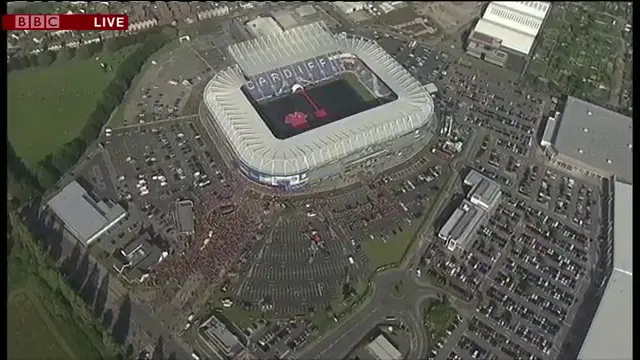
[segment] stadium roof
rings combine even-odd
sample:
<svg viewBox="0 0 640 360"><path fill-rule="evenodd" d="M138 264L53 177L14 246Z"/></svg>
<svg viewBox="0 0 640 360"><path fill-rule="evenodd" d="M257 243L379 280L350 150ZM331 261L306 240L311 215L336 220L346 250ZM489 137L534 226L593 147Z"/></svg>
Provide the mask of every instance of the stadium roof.
<svg viewBox="0 0 640 360"><path fill-rule="evenodd" d="M81 241L87 244L107 228L125 216L127 212L119 205L110 205L102 201L96 202L77 181L73 181L65 187L48 202L49 206L53 211L64 223L71 233Z"/></svg>
<svg viewBox="0 0 640 360"><path fill-rule="evenodd" d="M546 16L550 8L550 3L544 2L536 2L528 1L524 2L502 1L494 1L489 4L483 16L475 26L474 31L488 35L502 40L502 46L519 52L523 54L529 54Z"/></svg>
<svg viewBox="0 0 640 360"><path fill-rule="evenodd" d="M289 176L303 173L312 168L331 162L380 142L386 141L405 134L427 124L433 115L433 101L429 94L413 76L375 42L361 38L338 38L328 32L322 23L314 23L276 34L231 46L230 51L240 64L225 69L216 74L205 89L204 101L239 157L250 168L264 174L279 176ZM295 62L304 60L333 51L342 51L356 55L398 95L397 100L349 117L282 140L275 138L240 88L247 82L243 71L256 74Z"/></svg>
<svg viewBox="0 0 640 360"><path fill-rule="evenodd" d="M632 119L626 116L573 97L569 97L560 120L557 124L551 143L557 152L594 168L612 175L615 174L625 181L632 182L632 159L633 155L632 148Z"/></svg>
<svg viewBox="0 0 640 360"><path fill-rule="evenodd" d="M274 18L270 16L266 17L259 17L253 20L249 21L246 25L251 33L255 36L258 37L266 36L283 32L282 28Z"/></svg>
<svg viewBox="0 0 640 360"><path fill-rule="evenodd" d="M280 32L275 32L250 40L229 46L228 51L238 65L247 76L255 75L314 57L336 51L340 49L340 45L336 38L327 30L323 22L317 22Z"/></svg>
<svg viewBox="0 0 640 360"><path fill-rule="evenodd" d="M616 182L614 186L614 269L606 288L603 296L581 349L578 358L582 360L617 359L632 359L632 324L633 302L632 289L633 285L632 274L632 185Z"/></svg>

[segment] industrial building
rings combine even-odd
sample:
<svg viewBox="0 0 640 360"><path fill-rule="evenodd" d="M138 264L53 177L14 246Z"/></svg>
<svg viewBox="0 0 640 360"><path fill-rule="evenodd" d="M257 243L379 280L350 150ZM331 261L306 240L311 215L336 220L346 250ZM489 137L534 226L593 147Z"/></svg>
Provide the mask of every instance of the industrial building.
<svg viewBox="0 0 640 360"><path fill-rule="evenodd" d="M284 31L280 24L271 15L266 17L259 17L246 23L245 26L254 37L260 37L272 34L280 33Z"/></svg>
<svg viewBox="0 0 640 360"><path fill-rule="evenodd" d="M615 174L619 180L632 183L632 155L632 118L573 97L568 97L562 113L548 119L540 144L549 160L552 164L562 168L566 171L593 177L609 177Z"/></svg>
<svg viewBox="0 0 640 360"><path fill-rule="evenodd" d="M371 355L374 359L379 360L398 360L402 359L402 355L398 349L383 335L385 334L379 334L374 340L367 344L365 348Z"/></svg>
<svg viewBox="0 0 640 360"><path fill-rule="evenodd" d="M609 236L613 238L613 269L588 332L578 355L578 359L583 360L618 359L632 359L633 335L632 324L633 312L632 247L632 236L633 219L632 201L633 193L631 184L616 181L613 190L613 208L612 224L602 224L608 227Z"/></svg>
<svg viewBox="0 0 640 360"><path fill-rule="evenodd" d="M66 186L47 203L48 207L53 213L64 225L65 229L81 242L87 246L99 239L99 237L115 226L127 216L125 209L107 199L103 200L97 199L86 191L77 181L73 181Z"/></svg>
<svg viewBox="0 0 640 360"><path fill-rule="evenodd" d="M552 5L548 2L532 1L517 2L513 1L495 1L490 2L483 15L472 30L468 39L467 50L468 54L498 66L510 68L519 72L524 70L537 38L550 11Z"/></svg>
<svg viewBox="0 0 640 360"><path fill-rule="evenodd" d="M231 358L241 352L244 348L244 346L237 336L233 333L214 315L201 325L198 331L199 338L204 344L209 352L215 354L219 357Z"/></svg>
<svg viewBox="0 0 640 360"><path fill-rule="evenodd" d="M481 225L486 223L497 206L501 196L500 185L477 172L473 169L464 180L464 184L470 187L470 191L460 205L447 220L438 233L438 237L444 241L451 252L457 249L465 249L472 237Z"/></svg>
<svg viewBox="0 0 640 360"><path fill-rule="evenodd" d="M149 276L151 269L165 259L169 254L169 246L161 237L155 236L149 232L145 232L140 234L113 255L111 259L112 263L112 267L116 272L122 278L130 283L139 282L144 282Z"/></svg>
<svg viewBox="0 0 640 360"><path fill-rule="evenodd" d="M367 5L366 2L353 2L339 1L335 1L337 2L333 2L333 5L341 12L345 14L351 14L351 13L365 9L366 5Z"/></svg>
<svg viewBox="0 0 640 360"><path fill-rule="evenodd" d="M433 100L427 90L391 56L375 42L359 37L333 35L322 21L281 31L229 46L228 51L235 64L216 73L204 90L204 104L208 112L201 118L210 135L215 137L231 155L239 169L250 179L264 185L293 189L337 177L354 169L373 169L368 164L379 161L395 165L405 161L424 147L428 140L416 141L419 136L430 133L434 124ZM396 96L394 100L342 119L287 138L277 138L252 104L285 96L300 84L327 82L347 71L343 64L348 61L362 63L372 75L360 81L376 95L384 89Z"/></svg>
<svg viewBox="0 0 640 360"><path fill-rule="evenodd" d="M601 251L599 255L606 258L610 273L602 284L604 289L595 314L577 357L582 360L615 359L632 359L632 263L632 229L633 225L632 206L633 156L632 147L633 127L631 118L615 112L576 98L568 97L562 111L557 112L548 119L540 143L550 164L563 171L581 176L594 177L612 184L612 194L604 194L603 209L604 213L601 226L603 230L602 241L610 241L612 247L607 251ZM574 358L576 354L567 354Z"/></svg>

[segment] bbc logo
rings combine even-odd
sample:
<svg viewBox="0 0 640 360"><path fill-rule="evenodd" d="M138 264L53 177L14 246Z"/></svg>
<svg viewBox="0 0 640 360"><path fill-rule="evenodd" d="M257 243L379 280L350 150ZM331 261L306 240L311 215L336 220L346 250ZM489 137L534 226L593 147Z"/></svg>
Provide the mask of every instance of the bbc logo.
<svg viewBox="0 0 640 360"><path fill-rule="evenodd" d="M35 30L40 29L44 30L55 29L60 29L60 15L15 15L15 25L14 30Z"/></svg>

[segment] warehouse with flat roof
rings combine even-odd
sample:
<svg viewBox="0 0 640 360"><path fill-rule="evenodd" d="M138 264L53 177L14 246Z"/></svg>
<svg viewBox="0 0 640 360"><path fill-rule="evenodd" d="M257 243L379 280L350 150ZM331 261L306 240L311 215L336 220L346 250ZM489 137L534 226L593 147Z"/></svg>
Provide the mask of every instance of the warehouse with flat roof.
<svg viewBox="0 0 640 360"><path fill-rule="evenodd" d="M447 220L438 233L438 237L446 242L448 249L452 251L459 249L465 249L472 237L481 225L486 223L497 206L501 197L500 185L474 170L471 170L464 180L464 184L471 188L466 198Z"/></svg>
<svg viewBox="0 0 640 360"><path fill-rule="evenodd" d="M612 228L613 238L613 270L608 282L604 293L578 356L579 360L622 359L632 359L633 333L632 327L633 299L632 290L633 286L632 273L632 236L633 219L632 198L633 194L632 185L617 181L614 185L613 224Z"/></svg>
<svg viewBox="0 0 640 360"><path fill-rule="evenodd" d="M125 209L109 200L99 200L90 194L76 181L73 181L66 186L47 203L49 209L54 213L57 218L63 222L66 229L75 237L85 245L89 245L95 241L102 235L121 221L128 215Z"/></svg>
<svg viewBox="0 0 640 360"><path fill-rule="evenodd" d="M573 97L568 97L561 116L555 117L547 122L540 144L544 149L546 155L552 163L569 171L584 175L595 177L609 177L615 174L620 180L632 183L632 160L633 156L632 143L632 118Z"/></svg>
<svg viewBox="0 0 640 360"><path fill-rule="evenodd" d="M481 58L495 65L513 67L522 66L523 69L515 69L519 71L524 69L528 57L531 53L538 35L550 11L551 6L550 2L532 1L491 1L483 14L471 32L468 40L467 53L475 57ZM512 66L508 66L510 61Z"/></svg>
<svg viewBox="0 0 640 360"><path fill-rule="evenodd" d="M398 349L382 334L380 334L371 342L365 347L368 352L377 360L398 360L402 359L402 355Z"/></svg>

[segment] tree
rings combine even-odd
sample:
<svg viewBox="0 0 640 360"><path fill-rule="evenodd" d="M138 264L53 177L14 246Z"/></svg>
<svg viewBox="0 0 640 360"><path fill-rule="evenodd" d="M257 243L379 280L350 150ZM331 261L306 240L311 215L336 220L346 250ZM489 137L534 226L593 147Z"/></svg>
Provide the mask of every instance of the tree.
<svg viewBox="0 0 640 360"><path fill-rule="evenodd" d="M47 189L54 185L58 178L55 173L54 175L46 164L42 161L37 164L36 170L36 175L38 182L43 189Z"/></svg>
<svg viewBox="0 0 640 360"><path fill-rule="evenodd" d="M125 46L125 43L122 41L123 37L120 37L114 36L103 41L103 50L107 52L112 53L116 52Z"/></svg>
<svg viewBox="0 0 640 360"><path fill-rule="evenodd" d="M38 54L37 58L37 62L39 66L48 66L52 64L55 60L56 58L55 52L51 51L43 51Z"/></svg>
<svg viewBox="0 0 640 360"><path fill-rule="evenodd" d="M60 173L64 173L68 170L78 161L82 154L85 149L84 141L80 139L76 139L65 144L52 156L51 161L51 165L57 169Z"/></svg>
<svg viewBox="0 0 640 360"><path fill-rule="evenodd" d="M22 69L27 68L31 65L28 57L20 56L12 56L9 60L7 64L9 71L21 70Z"/></svg>
<svg viewBox="0 0 640 360"><path fill-rule="evenodd" d="M58 51L57 59L64 60L64 61L72 59L75 55L76 51L76 48L64 46Z"/></svg>

